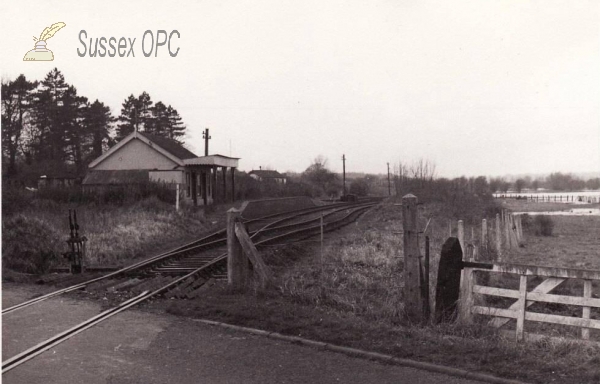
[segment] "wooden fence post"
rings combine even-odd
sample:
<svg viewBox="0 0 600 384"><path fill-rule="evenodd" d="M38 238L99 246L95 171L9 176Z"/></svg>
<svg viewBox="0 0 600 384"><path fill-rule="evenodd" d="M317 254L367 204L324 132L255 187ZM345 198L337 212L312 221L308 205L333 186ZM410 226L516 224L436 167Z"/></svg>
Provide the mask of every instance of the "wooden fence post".
<svg viewBox="0 0 600 384"><path fill-rule="evenodd" d="M514 215L513 219L514 223L514 227L516 236L517 244L519 247L522 242L522 238L520 228L520 215Z"/></svg>
<svg viewBox="0 0 600 384"><path fill-rule="evenodd" d="M592 280L584 280L584 286L583 297L586 298L591 298L592 296ZM590 307L583 307L582 316L583 319L590 319L591 309ZM589 340L590 336L590 333L588 328L582 328L581 333L582 339L585 340Z"/></svg>
<svg viewBox="0 0 600 384"><path fill-rule="evenodd" d="M488 235L487 220L483 218L482 222L481 233L481 241L482 253L484 249L486 252L488 248Z"/></svg>
<svg viewBox="0 0 600 384"><path fill-rule="evenodd" d="M249 271L249 264L248 260L244 255L242 247L236 235L235 230L236 221L237 222L241 220L241 212L233 208L227 211L227 244L228 256L227 261L228 283L230 286L236 289L242 289L246 287Z"/></svg>
<svg viewBox="0 0 600 384"><path fill-rule="evenodd" d="M180 184L176 184L176 211L179 211L180 207Z"/></svg>
<svg viewBox="0 0 600 384"><path fill-rule="evenodd" d="M466 252L464 232L464 224L462 220L459 220L458 223L458 237L460 245L462 249L463 254Z"/></svg>
<svg viewBox="0 0 600 384"><path fill-rule="evenodd" d="M517 234L516 220L514 215L511 212L509 215L510 221L509 219L509 224L511 243L513 245L517 248L519 247L519 240Z"/></svg>
<svg viewBox="0 0 600 384"><path fill-rule="evenodd" d="M520 278L519 296L518 303L516 330L516 341L521 341L524 337L524 326L525 316L527 305L527 285L528 275L521 275Z"/></svg>
<svg viewBox="0 0 600 384"><path fill-rule="evenodd" d="M502 251L501 246L502 241L501 240L501 229L500 214L496 214L496 249L498 257L498 261L502 260L501 259L501 255Z"/></svg>
<svg viewBox="0 0 600 384"><path fill-rule="evenodd" d="M271 277L270 269L266 265L249 236L242 222L238 220L235 224L235 234L240 244L244 254L250 261L252 263L253 269L258 278L261 287L265 288Z"/></svg>
<svg viewBox="0 0 600 384"><path fill-rule="evenodd" d="M402 199L403 215L403 234L404 256L404 289L405 311L408 317L411 321L419 323L424 320L422 296L421 291L421 270L420 255L418 241L418 226L417 215L418 211L417 204L418 200L417 197L411 194L407 194Z"/></svg>
<svg viewBox="0 0 600 384"><path fill-rule="evenodd" d="M473 306L473 296L474 274L472 268L464 267L461 272L460 292L459 313L459 320L466 324L471 323L472 319L471 309ZM465 261L474 261L474 255L475 251L473 246L470 243L467 247L468 251L462 255Z"/></svg>
<svg viewBox="0 0 600 384"><path fill-rule="evenodd" d="M511 247L510 225L510 222L508 212L504 211L504 219L505 217L504 224L504 229L505 233L506 245L507 249L510 249Z"/></svg>
<svg viewBox="0 0 600 384"><path fill-rule="evenodd" d="M429 289L430 287L430 280L429 276L430 268L430 237L426 235L425 240L425 256L423 265L424 267L424 281L422 282L423 290L423 297L424 313L425 319L429 319L431 314L430 297Z"/></svg>

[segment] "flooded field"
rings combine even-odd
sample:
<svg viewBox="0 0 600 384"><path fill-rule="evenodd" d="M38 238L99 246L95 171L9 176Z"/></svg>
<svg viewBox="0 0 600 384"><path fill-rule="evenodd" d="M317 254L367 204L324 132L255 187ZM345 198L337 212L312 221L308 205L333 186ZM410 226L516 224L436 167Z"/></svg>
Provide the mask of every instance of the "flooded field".
<svg viewBox="0 0 600 384"><path fill-rule="evenodd" d="M573 216L600 216L600 208L573 208L575 209L552 211L537 211L519 212L515 212L515 214L543 215L550 215Z"/></svg>
<svg viewBox="0 0 600 384"><path fill-rule="evenodd" d="M512 192L506 193L497 193L493 194L495 198L499 198L523 200L534 202L548 202L561 203L584 204L600 203L600 191L578 191L576 192L547 192L525 193L516 193Z"/></svg>

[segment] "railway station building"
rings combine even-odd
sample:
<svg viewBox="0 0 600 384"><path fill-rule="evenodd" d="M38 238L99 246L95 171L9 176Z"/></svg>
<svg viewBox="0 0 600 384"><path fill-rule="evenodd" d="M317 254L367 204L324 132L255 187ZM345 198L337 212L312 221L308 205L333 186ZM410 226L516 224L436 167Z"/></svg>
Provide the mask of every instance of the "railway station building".
<svg viewBox="0 0 600 384"><path fill-rule="evenodd" d="M239 158L230 157L217 154L206 156L197 156L174 140L141 132L133 132L89 164L87 173L82 183L84 190L104 190L117 186L124 186L150 182L164 183L175 189L179 186L180 195L183 199L187 199L195 205L207 205L217 201L233 201L235 194L235 171L238 166Z"/></svg>

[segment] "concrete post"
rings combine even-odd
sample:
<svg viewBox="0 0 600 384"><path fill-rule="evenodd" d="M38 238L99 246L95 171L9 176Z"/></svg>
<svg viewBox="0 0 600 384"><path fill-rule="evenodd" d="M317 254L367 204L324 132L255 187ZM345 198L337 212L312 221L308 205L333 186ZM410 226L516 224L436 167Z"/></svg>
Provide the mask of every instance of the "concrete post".
<svg viewBox="0 0 600 384"><path fill-rule="evenodd" d="M465 254L466 250L465 238L464 229L464 225L463 220L459 220L458 223L458 237L460 245L462 249L463 254Z"/></svg>

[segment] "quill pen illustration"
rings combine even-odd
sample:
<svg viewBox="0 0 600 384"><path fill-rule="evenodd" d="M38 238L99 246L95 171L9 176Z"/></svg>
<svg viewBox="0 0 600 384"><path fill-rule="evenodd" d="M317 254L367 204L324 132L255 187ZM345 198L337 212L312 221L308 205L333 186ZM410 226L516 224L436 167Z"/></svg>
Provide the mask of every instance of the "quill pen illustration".
<svg viewBox="0 0 600 384"><path fill-rule="evenodd" d="M23 59L25 61L53 61L54 57L53 52L46 48L46 41L52 37L61 29L67 25L63 22L58 22L53 24L49 27L46 27L40 35L39 39L34 36L35 48L27 53Z"/></svg>
<svg viewBox="0 0 600 384"><path fill-rule="evenodd" d="M66 26L67 25L63 22L58 22L53 24L49 27L46 27L40 36L39 41L46 41L52 37L53 37L56 32Z"/></svg>

